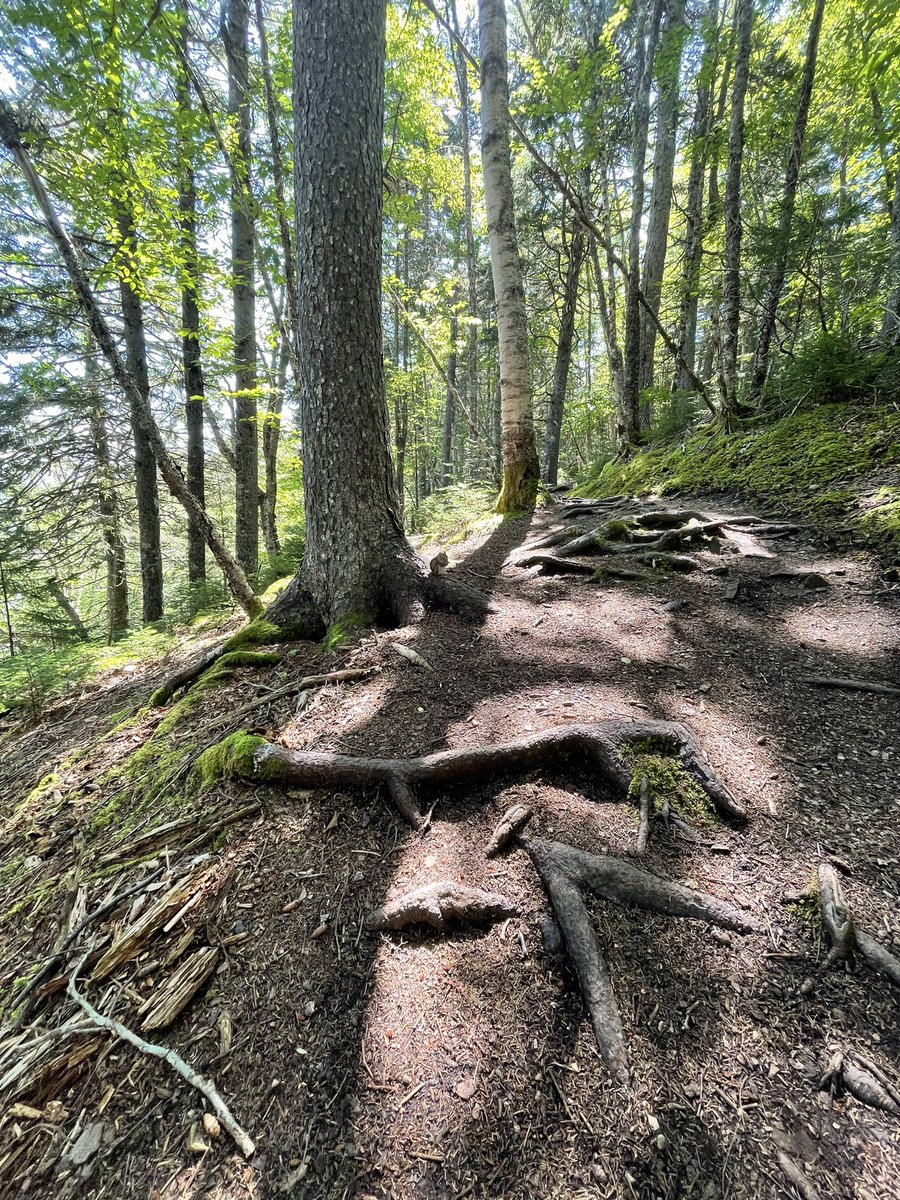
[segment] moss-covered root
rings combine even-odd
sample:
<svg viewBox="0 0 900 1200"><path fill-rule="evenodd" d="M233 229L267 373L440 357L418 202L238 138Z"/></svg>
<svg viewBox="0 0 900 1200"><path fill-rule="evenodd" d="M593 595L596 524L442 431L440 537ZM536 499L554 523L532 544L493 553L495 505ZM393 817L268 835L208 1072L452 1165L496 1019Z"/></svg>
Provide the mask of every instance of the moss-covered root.
<svg viewBox="0 0 900 1200"><path fill-rule="evenodd" d="M255 752L269 743L260 736L240 732L233 734L210 747L199 756L195 765L195 774L205 791L218 781L236 778L253 778L256 767L254 756Z"/></svg>

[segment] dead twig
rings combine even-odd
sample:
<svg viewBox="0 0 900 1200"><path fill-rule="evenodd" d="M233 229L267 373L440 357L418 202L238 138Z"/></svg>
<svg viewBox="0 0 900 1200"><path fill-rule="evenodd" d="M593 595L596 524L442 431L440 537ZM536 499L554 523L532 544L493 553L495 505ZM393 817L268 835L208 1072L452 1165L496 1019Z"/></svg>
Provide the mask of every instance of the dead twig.
<svg viewBox="0 0 900 1200"><path fill-rule="evenodd" d="M84 1011L95 1026L108 1032L132 1045L141 1052L164 1061L189 1084L197 1090L207 1099L222 1125L231 1136L244 1156L249 1159L255 1152L255 1142L237 1122L230 1110L212 1083L196 1071L171 1048L148 1042L115 1019L102 1016L78 990L76 984L78 974L87 958L86 952L71 974L66 993Z"/></svg>

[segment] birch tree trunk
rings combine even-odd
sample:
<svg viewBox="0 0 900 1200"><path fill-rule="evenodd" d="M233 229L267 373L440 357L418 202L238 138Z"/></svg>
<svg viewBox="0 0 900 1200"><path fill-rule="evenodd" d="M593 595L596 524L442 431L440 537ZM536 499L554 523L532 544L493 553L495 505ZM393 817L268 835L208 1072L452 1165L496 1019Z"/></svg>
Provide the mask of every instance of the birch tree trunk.
<svg viewBox="0 0 900 1200"><path fill-rule="evenodd" d="M502 416L502 446L503 480L496 508L501 513L524 510L534 506L539 478L539 466L534 432L525 294L516 235L509 135L508 77L505 0L479 0L481 79L482 163L499 339Z"/></svg>
<svg viewBox="0 0 900 1200"><path fill-rule="evenodd" d="M728 149L728 164L723 204L725 223L725 263L722 305L722 357L720 373L721 406L726 419L738 415L738 364L740 321L740 258L743 229L741 211L741 180L744 146L744 106L748 86L753 14L753 0L737 0L735 14L736 48Z"/></svg>
<svg viewBox="0 0 900 1200"><path fill-rule="evenodd" d="M826 0L816 0L809 32L788 161L771 273L764 297L758 339L753 359L749 399L754 402L760 397L767 377L771 344L774 333L778 308L785 281L795 205L809 112L814 84L819 41Z"/></svg>
<svg viewBox="0 0 900 1200"><path fill-rule="evenodd" d="M133 384L130 394L125 393L129 401L134 450L134 471L140 546L140 568L142 588L142 616L145 623L160 620L164 612L160 519L156 466L152 448L141 418L142 408L149 408L150 389L146 355L146 342L142 303L130 281L136 277L137 270L134 264L134 227L130 214L121 208L117 218L120 240L119 254L122 258L119 274L119 283L126 353L126 367Z"/></svg>
<svg viewBox="0 0 900 1200"><path fill-rule="evenodd" d="M453 473L454 407L457 382L457 373L458 359L456 345L458 334L458 321L454 307L450 323L450 331L451 347L447 362L445 400L442 434L442 460L440 477L441 487L448 487L452 481ZM451 298L451 304L455 304L455 290Z"/></svg>
<svg viewBox="0 0 900 1200"><path fill-rule="evenodd" d="M187 440L187 485L200 505L205 505L204 406L205 392L200 348L199 259L197 245L197 197L194 167L194 149L191 128L192 114L188 65L189 46L187 0L181 0L181 46L183 63L176 82L180 140L179 209L180 226L179 235L182 283L181 294L182 329L181 334L182 363L185 397L185 417ZM205 543L202 530L197 521L188 517L188 578L193 584L206 578Z"/></svg>
<svg viewBox="0 0 900 1200"><path fill-rule="evenodd" d="M545 427L543 475L545 484L553 486L557 485L561 434L570 366L573 346L580 274L585 255L585 237L582 226L576 219L573 226L563 294L563 298L551 391Z"/></svg>
<svg viewBox="0 0 900 1200"><path fill-rule="evenodd" d="M644 258L642 291L653 312L658 315L661 301L673 192L681 60L684 41L689 32L684 19L684 0L669 0L666 10L666 27L657 56L658 66L658 95L652 185ZM654 381L654 358L657 329L648 312L641 308L639 389L652 388Z"/></svg>
<svg viewBox="0 0 900 1200"><path fill-rule="evenodd" d="M235 512L235 554L242 568L249 576L257 572L259 550L258 496L259 492L258 461L255 266L253 216L250 210L251 184L251 102L248 54L249 13L247 0L227 0L221 32L228 68L228 90L229 112L236 124L236 146L231 156L236 178L232 181L231 204L231 243L235 378L235 417L234 448L236 465Z"/></svg>

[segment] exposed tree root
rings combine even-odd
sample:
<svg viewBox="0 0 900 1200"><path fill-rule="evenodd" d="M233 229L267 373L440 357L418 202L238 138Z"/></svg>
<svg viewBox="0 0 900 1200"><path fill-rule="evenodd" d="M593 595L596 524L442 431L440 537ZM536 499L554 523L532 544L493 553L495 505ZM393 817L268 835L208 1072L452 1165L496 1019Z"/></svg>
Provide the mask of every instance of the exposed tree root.
<svg viewBox="0 0 900 1200"><path fill-rule="evenodd" d="M376 930L395 930L415 925L426 924L443 933L453 925L462 923L484 925L516 915L517 909L505 896L451 881L440 881L407 892L369 915L366 922L369 928Z"/></svg>
<svg viewBox="0 0 900 1200"><path fill-rule="evenodd" d="M595 574L596 569L593 565L563 558L550 554L536 553L517 559L515 565L525 569L536 566L541 568L541 572L545 574L572 574L590 577Z"/></svg>
<svg viewBox="0 0 900 1200"><path fill-rule="evenodd" d="M799 1193L803 1200L820 1200L820 1196L816 1187L792 1157L783 1150L779 1149L776 1156L778 1164L787 1179Z"/></svg>
<svg viewBox="0 0 900 1200"><path fill-rule="evenodd" d="M561 763L594 767L604 781L626 795L631 783L631 769L620 752L636 741L650 741L663 751L678 752L683 768L699 783L722 816L735 820L746 820L746 813L714 775L691 732L677 722L614 719L594 724L557 726L506 744L441 751L424 757L408 759L376 759L313 751L296 752L241 733L208 750L198 761L198 768L207 778L215 773L258 780L288 783L303 787L385 787L398 811L414 828L421 828L422 818L415 798L418 789L492 779L511 774L522 774Z"/></svg>
<svg viewBox="0 0 900 1200"><path fill-rule="evenodd" d="M639 857L645 854L649 837L651 808L650 791L649 781L646 776L642 776L640 781L639 800L639 825L634 854Z"/></svg>
<svg viewBox="0 0 900 1200"><path fill-rule="evenodd" d="M867 1105L895 1115L900 1113L900 1091L897 1084L892 1080L875 1064L853 1052L846 1053L838 1051L830 1060L820 1082L820 1089L829 1089L833 1094L843 1089Z"/></svg>
<svg viewBox="0 0 900 1200"><path fill-rule="evenodd" d="M149 702L153 707L162 707L168 704L175 694L189 686L202 674L222 657L226 650L227 643L223 642L193 659L167 677L161 685L153 692Z"/></svg>
<svg viewBox="0 0 900 1200"><path fill-rule="evenodd" d="M817 869L821 918L831 946L822 968L826 969L835 962L852 959L854 952L859 952L872 968L900 989L900 960L883 946L881 942L854 924L851 911L845 900L833 864L824 861ZM806 979L801 990L808 992L813 987L813 979Z"/></svg>
<svg viewBox="0 0 900 1200"><path fill-rule="evenodd" d="M643 552L632 556L632 561L649 566L654 569L665 568L682 573L689 573L700 569L700 563L694 558L688 555L671 553L656 550L649 552Z"/></svg>
<svg viewBox="0 0 900 1200"><path fill-rule="evenodd" d="M626 908L640 908L667 915L694 918L741 933L753 933L759 928L753 920L728 903L650 874L612 857L593 855L559 842L536 840L524 843L547 892L567 952L575 968L599 1049L615 1083L626 1087L630 1081L624 1035L610 975L582 896L585 890Z"/></svg>

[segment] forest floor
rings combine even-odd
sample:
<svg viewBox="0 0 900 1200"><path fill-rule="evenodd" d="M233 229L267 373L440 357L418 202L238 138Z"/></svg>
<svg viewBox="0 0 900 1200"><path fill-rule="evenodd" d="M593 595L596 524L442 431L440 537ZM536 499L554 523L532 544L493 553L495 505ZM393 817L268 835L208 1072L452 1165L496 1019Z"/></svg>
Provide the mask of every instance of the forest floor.
<svg viewBox="0 0 900 1200"><path fill-rule="evenodd" d="M39 963L66 924L65 895L95 904L157 871L154 896L184 877L190 904L104 981L79 985L98 1007L139 1029L138 1009L199 946L213 949L214 974L168 1029L150 1033L210 1078L258 1147L246 1162L226 1133L202 1134L203 1099L163 1064L93 1032L49 1041L17 1085L4 1082L35 1036L0 1035L0 1196L246 1200L257 1197L550 1200L554 1198L733 1199L797 1196L778 1161L787 1155L823 1199L889 1200L900 1177L900 1118L818 1086L835 1050L860 1052L896 1081L900 1070L900 995L862 961L819 971L827 949L810 904L783 902L806 889L822 857L837 856L855 918L888 946L900 947L900 697L809 686L807 674L900 683L899 593L859 551L818 544L802 529L787 537L721 539L696 552L702 569L635 582L544 575L508 561L523 543L562 524L559 507L505 523L455 549L456 575L492 594L497 610L478 625L436 613L414 628L356 635L341 649L283 645L278 666L245 669L205 694L171 735L179 764L163 789L121 774L166 715L146 708L122 722L121 709L142 703L173 662L112 677L6 734L0 748L0 996ZM569 722L598 722L613 715L663 718L686 724L750 819L746 824L654 829L644 866L736 904L761 921L765 933L744 937L598 902L591 908L614 982L635 1078L630 1092L611 1085L570 970L544 950L540 930L549 906L528 856L518 849L488 861L483 849L500 815L516 801L533 807L532 831L599 853L628 856L637 828L634 806L610 795L574 761L566 769L423 797L435 809L426 833L412 833L377 792L220 784L204 797L187 771L198 750L239 727L295 748L403 758L446 748L495 744ZM364 916L407 887L448 878L502 892L519 914L479 931L369 933ZM369 677L312 691L298 712L297 694L266 700L267 692L312 672L372 668ZM32 1012L41 1030L67 1017L63 974ZM703 513L745 513L743 504L695 499ZM221 831L208 824L251 803L260 807ZM182 822L155 846L135 840L174 819ZM434 670L399 656L391 643L413 648ZM114 912L119 930L130 916L126 904ZM113 935L108 917L89 932ZM23 799L51 768L58 774Z"/></svg>

